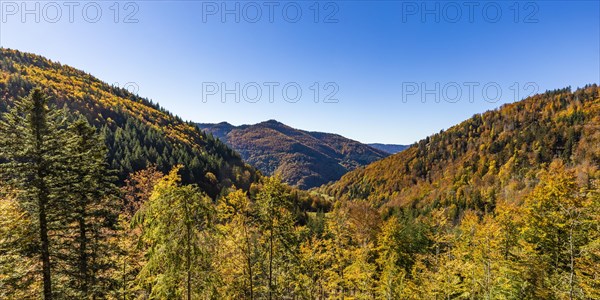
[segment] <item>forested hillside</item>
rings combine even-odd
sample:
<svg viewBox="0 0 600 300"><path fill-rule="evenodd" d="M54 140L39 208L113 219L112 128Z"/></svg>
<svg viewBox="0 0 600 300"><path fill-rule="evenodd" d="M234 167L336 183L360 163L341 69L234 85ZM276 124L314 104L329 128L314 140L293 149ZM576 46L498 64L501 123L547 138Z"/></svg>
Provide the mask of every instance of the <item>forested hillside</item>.
<svg viewBox="0 0 600 300"><path fill-rule="evenodd" d="M174 166L181 164L185 166L181 173L185 182L199 184L211 197L215 197L223 188L232 185L247 189L256 178L254 169L245 164L235 152L219 141L197 129L194 124L185 122L161 108L155 103L130 93L126 90L106 84L92 76L69 66L59 64L39 56L8 49L0 48L0 111L4 113L16 98L26 96L35 87L40 87L49 97L50 103L61 107L65 106L84 115L90 123L102 131L109 149L109 165L118 172L119 179L124 180L131 172L143 169L154 163L160 171L167 172Z"/></svg>
<svg viewBox="0 0 600 300"><path fill-rule="evenodd" d="M306 192L287 186L277 177L259 176L223 144L145 100L106 85L81 72L32 55L2 49L0 136L0 299L468 299L600 299L600 89L596 84L574 91L567 89L552 91L478 115L441 133L433 135L397 154L348 173L337 182Z"/></svg>
<svg viewBox="0 0 600 300"><path fill-rule="evenodd" d="M384 205L395 207L451 207L458 217L466 208L481 211L492 211L498 199L520 199L537 184L536 174L555 159L577 169L581 180L587 185L591 184L591 180L598 177L598 167L600 163L600 92L597 86L593 85L572 92L569 88L551 91L477 115L449 129L424 139L402 152L345 175L338 181L321 189L339 199L366 199L377 206Z"/></svg>
<svg viewBox="0 0 600 300"><path fill-rule="evenodd" d="M316 189L336 199L336 206L330 215L334 223L348 231L347 235L338 233L339 227L331 227L332 241L344 243L339 251L354 259L344 270L345 281L352 276L360 284L347 286L355 292L357 285L361 295L367 298L373 295L388 299L596 299L600 297L600 119L600 88L595 84L573 91L569 88L551 91L478 115L447 130L426 138L402 152L346 174L339 181Z"/></svg>
<svg viewBox="0 0 600 300"><path fill-rule="evenodd" d="M243 270L237 267L239 250L255 252L249 261L255 293L262 296L274 294L274 281L284 254L287 260L293 252L280 250L293 245L281 239L290 239L297 248L297 226L307 226L310 211L328 211L331 204L323 199L284 185L277 180L260 176L231 149L148 101L102 83L82 72L49 61L38 56L2 49L0 131L0 299L201 299L244 293L237 281L248 278L234 272ZM272 270L268 276L257 268Z"/></svg>
<svg viewBox="0 0 600 300"><path fill-rule="evenodd" d="M349 171L387 156L389 153L343 137L335 134L305 131L293 128L274 120L251 125L234 126L225 122L216 124L198 124L199 127L225 142L235 150L239 152L243 159L267 175L278 175L286 183L303 189L312 188L336 180Z"/></svg>

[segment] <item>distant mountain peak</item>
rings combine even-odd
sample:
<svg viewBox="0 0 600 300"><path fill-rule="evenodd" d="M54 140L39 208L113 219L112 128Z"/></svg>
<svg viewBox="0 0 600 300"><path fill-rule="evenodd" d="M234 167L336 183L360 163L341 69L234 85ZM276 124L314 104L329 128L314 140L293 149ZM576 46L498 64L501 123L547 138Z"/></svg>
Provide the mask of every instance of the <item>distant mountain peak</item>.
<svg viewBox="0 0 600 300"><path fill-rule="evenodd" d="M261 123L271 124L275 124L282 125L284 124L274 119L270 119Z"/></svg>
<svg viewBox="0 0 600 300"><path fill-rule="evenodd" d="M272 119L257 124L227 127L222 125L224 122L217 124L198 124L198 127L212 134L226 143L238 152L249 163L268 175L279 174L283 180L292 185L302 188L312 188L337 179L347 172L356 168L386 157L389 153L336 134L317 132L309 132L293 128L276 120Z"/></svg>
<svg viewBox="0 0 600 300"><path fill-rule="evenodd" d="M261 122L254 125L261 125L269 127L287 127L292 128L287 125L278 121L273 119L269 119L269 120Z"/></svg>

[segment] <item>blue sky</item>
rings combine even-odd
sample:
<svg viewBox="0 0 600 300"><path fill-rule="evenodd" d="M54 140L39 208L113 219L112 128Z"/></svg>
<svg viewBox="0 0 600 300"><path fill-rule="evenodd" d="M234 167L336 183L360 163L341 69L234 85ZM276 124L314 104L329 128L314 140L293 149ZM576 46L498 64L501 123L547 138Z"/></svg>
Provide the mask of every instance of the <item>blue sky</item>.
<svg viewBox="0 0 600 300"><path fill-rule="evenodd" d="M113 1L79 2L2 1L0 5L0 46L39 54L86 71L107 82L125 85L186 119L204 123L226 121L238 125L275 119L300 129L338 133L358 141L408 144L453 125L473 115L522 98L531 93L569 86L576 87L600 82L600 9L598 1L481 2L472 7L467 1L339 1L335 2L159 1L117 2ZM222 103L223 88L234 90L239 82L238 103L230 93ZM260 98L256 99L257 85L262 93ZM302 91L302 96L294 101L298 89ZM223 9L234 11L222 16Z"/></svg>

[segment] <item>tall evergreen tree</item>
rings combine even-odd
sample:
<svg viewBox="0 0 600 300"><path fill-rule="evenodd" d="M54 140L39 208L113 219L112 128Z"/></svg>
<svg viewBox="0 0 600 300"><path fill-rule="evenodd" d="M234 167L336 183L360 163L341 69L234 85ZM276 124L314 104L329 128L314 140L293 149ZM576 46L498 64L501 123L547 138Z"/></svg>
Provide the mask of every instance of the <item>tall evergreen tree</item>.
<svg viewBox="0 0 600 300"><path fill-rule="evenodd" d="M28 97L15 101L15 105L0 119L0 155L1 161L0 172L3 180L19 191L21 206L35 218L34 222L37 229L37 236L32 240L35 244L32 248L30 255L39 257L40 264L43 281L43 294L45 300L53 299L52 282L52 271L51 244L50 237L55 227L61 200L64 193L64 166L66 165L65 146L67 139L65 124L67 120L65 111L48 107L48 100L40 89L34 89Z"/></svg>
<svg viewBox="0 0 600 300"><path fill-rule="evenodd" d="M66 254L67 267L70 279L69 286L75 289L72 297L83 298L89 298L103 295L107 288L107 277L102 273L113 267L109 259L112 246L108 244L108 240L115 232L117 217L118 189L113 183L115 178L110 172L106 163L107 149L101 137L82 115L78 119L69 125L68 130L73 137L67 148L69 161L67 176L68 196L62 211L67 215L64 222L64 230L74 237L62 243L63 248L60 252Z"/></svg>

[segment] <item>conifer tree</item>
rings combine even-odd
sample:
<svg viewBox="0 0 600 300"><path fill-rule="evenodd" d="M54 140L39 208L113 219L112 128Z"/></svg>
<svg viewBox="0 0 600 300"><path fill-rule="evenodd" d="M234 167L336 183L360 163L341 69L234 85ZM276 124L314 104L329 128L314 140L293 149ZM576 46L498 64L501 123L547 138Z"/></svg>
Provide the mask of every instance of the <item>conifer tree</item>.
<svg viewBox="0 0 600 300"><path fill-rule="evenodd" d="M67 235L76 237L61 243L67 262L67 275L72 274L69 284L74 290L72 297L83 298L102 297L110 285L106 272L114 267L110 259L115 246L109 244L109 240L115 233L117 221L118 199L118 189L113 183L115 178L110 172L106 163L107 149L102 139L96 131L82 115L78 119L69 125L68 131L73 137L71 143L67 145L68 157L68 197L63 208L63 214L67 215L64 222L65 232L71 232Z"/></svg>
<svg viewBox="0 0 600 300"><path fill-rule="evenodd" d="M49 107L47 99L40 89L34 89L28 97L15 101L15 105L6 113L0 121L0 155L2 162L0 169L2 180L6 182L19 191L19 202L22 208L35 218L34 223L37 229L36 237L31 241L36 244L32 246L30 256L38 256L43 280L43 297L47 300L52 299L53 295L51 239L52 234L56 227L65 186L63 176L65 172L66 158L64 147L68 139L65 126L67 120L65 111Z"/></svg>

